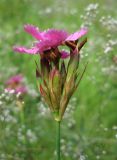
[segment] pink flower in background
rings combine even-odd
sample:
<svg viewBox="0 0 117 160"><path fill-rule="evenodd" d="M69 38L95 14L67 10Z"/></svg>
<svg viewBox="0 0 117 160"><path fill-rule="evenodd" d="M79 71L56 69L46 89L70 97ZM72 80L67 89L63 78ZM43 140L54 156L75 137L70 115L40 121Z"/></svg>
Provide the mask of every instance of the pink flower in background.
<svg viewBox="0 0 117 160"><path fill-rule="evenodd" d="M24 85L17 87L16 86L15 92L17 93L15 94L20 93L22 94L27 93L27 89L26 86L22 86Z"/></svg>
<svg viewBox="0 0 117 160"><path fill-rule="evenodd" d="M17 84L22 82L23 78L24 77L20 74L18 75L16 75L11 77L7 80L6 84L9 85L12 83L13 83Z"/></svg>
<svg viewBox="0 0 117 160"><path fill-rule="evenodd" d="M45 31L41 31L36 27L32 25L25 25L24 28L25 31L34 37L37 41L32 48L29 49L23 46L16 46L12 49L14 49L14 51L22 53L33 54L39 54L39 53L41 54L48 50L51 50L52 48L56 48L60 46L61 45L62 45L66 42L70 41L74 41L78 40L83 36L86 34L87 34L87 29L81 29L81 30L74 33L70 35L65 31L63 30L50 29ZM63 53L62 55L60 50L61 58L64 58ZM66 57L68 57L67 55Z"/></svg>
<svg viewBox="0 0 117 160"><path fill-rule="evenodd" d="M24 79L23 76L20 74L13 76L9 78L6 82L6 87L7 91L9 91L14 90L16 94L19 93L23 94L27 92L27 89L25 85L24 87L23 80Z"/></svg>

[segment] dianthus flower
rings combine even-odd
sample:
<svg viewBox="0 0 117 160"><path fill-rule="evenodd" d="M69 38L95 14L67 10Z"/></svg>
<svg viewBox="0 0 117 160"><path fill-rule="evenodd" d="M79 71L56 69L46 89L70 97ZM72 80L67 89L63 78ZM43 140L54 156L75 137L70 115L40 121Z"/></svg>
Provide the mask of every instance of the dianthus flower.
<svg viewBox="0 0 117 160"><path fill-rule="evenodd" d="M79 52L86 42L87 38L81 41L80 40L83 36L87 34L87 29L84 28L72 34L67 34L69 33L63 30L49 29L45 31L41 31L36 27L32 25L25 25L24 28L25 31L34 37L37 41L33 46L32 48L28 49L26 47L20 46L14 47L14 51L22 53L31 54L39 54L41 58L40 59L40 67L39 69L38 62L36 62L36 76L41 79L41 83L38 83L39 89L41 94L45 101L48 105L53 113L56 121L61 121L65 111L70 98L78 86L79 85L78 76L78 68L79 64L80 56ZM61 50L59 47L62 46L67 46L69 51ZM68 64L65 64L64 59L69 57L69 60ZM79 79L79 81L82 77L82 74Z"/></svg>

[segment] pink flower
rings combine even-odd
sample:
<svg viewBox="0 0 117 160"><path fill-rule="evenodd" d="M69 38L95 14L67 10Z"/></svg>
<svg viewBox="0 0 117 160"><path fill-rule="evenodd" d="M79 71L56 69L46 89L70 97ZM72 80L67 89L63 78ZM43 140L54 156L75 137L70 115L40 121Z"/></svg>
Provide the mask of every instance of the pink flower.
<svg viewBox="0 0 117 160"><path fill-rule="evenodd" d="M54 48L62 44L63 41L67 38L68 34L64 30L60 30L50 29L46 31L40 32L38 28L32 25L25 25L24 28L25 31L30 34L35 38L38 40L36 44L33 45L35 46L30 49L28 49L22 46L16 46L12 49L14 49L14 51L22 53L34 54L43 53L43 52L52 48Z"/></svg>
<svg viewBox="0 0 117 160"><path fill-rule="evenodd" d="M27 88L24 86L20 86L16 88L15 91L16 94L20 93L23 94L27 92Z"/></svg>
<svg viewBox="0 0 117 160"><path fill-rule="evenodd" d="M24 86L23 81L23 77L20 73L19 75L16 75L9 78L6 82L6 90L9 91L14 90L16 94L20 92L22 94L26 93L27 92L27 88Z"/></svg>
<svg viewBox="0 0 117 160"><path fill-rule="evenodd" d="M41 31L36 27L32 25L25 25L24 28L25 31L31 35L36 39L37 39L37 43L35 43L33 47L29 49L25 47L21 46L16 46L12 49L14 49L14 51L22 53L32 54L36 54L40 53L41 55L44 51L51 50L53 48L55 48L63 44L65 43L63 42L74 41L75 41L79 39L87 33L87 29L81 29L81 30L74 33L70 35L68 35L68 33L66 31L62 30L50 29L46 31Z"/></svg>
<svg viewBox="0 0 117 160"><path fill-rule="evenodd" d="M23 76L20 74L13 76L8 79L6 83L8 85L12 83L21 83L23 79Z"/></svg>

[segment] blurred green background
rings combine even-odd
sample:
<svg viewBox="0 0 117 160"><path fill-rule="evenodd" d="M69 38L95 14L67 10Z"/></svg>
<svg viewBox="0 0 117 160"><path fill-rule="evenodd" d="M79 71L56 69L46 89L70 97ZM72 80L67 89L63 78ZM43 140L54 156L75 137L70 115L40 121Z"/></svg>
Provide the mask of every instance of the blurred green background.
<svg viewBox="0 0 117 160"><path fill-rule="evenodd" d="M85 26L89 28L88 38L88 42L83 49L81 55L81 69L87 61L89 62L87 70L79 87L72 99L69 105L63 122L62 123L62 138L61 142L62 160L117 160L117 51L117 0L42 0L0 0L0 160L55 160L55 136L56 128L55 123L47 108L41 100L39 92L36 85L35 70L35 65L34 60L38 58L38 57L27 55L21 55L13 52L12 46L16 44L30 46L32 43L33 38L25 33L24 33L23 28L24 24L32 24L38 26L41 30L51 28L64 29L72 33L79 29L80 27ZM4 91L6 81L12 76L18 74L22 74L24 77L24 83L29 88L29 92L22 101L20 105L24 107L20 108L17 102L17 97Z"/></svg>

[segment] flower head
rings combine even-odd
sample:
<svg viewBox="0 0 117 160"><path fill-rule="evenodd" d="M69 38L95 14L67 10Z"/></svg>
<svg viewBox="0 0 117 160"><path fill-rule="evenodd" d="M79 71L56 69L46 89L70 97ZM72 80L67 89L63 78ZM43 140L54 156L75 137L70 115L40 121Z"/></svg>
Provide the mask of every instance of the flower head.
<svg viewBox="0 0 117 160"><path fill-rule="evenodd" d="M38 42L34 43L33 47L32 47L29 49L23 46L14 46L14 51L22 53L31 54L39 54L43 55L44 53L48 51L48 55L49 53L53 53L51 51L53 48L54 50L59 47L59 46L63 44L68 44L66 45L70 46L72 40L72 44L73 46L73 43L76 48L75 41L78 40L87 33L87 29L81 29L81 30L74 33L70 35L65 31L63 30L49 29L44 31L40 31L37 27L28 24L24 26L24 30L35 38L37 41ZM62 53L60 51L59 54L57 53L54 54L58 54L57 56L62 58L66 57L60 54ZM47 54L45 55L46 57L47 55Z"/></svg>
<svg viewBox="0 0 117 160"><path fill-rule="evenodd" d="M28 49L27 48L22 46L23 47L19 46L20 47L16 46L14 47L14 51L22 53L32 54L36 54L40 53L41 54L45 51L52 49L50 48L55 48L62 44L63 41L67 38L68 34L68 33L63 30L59 30L51 29L41 32L43 31L41 31L36 27L32 25L25 25L24 28L25 31L31 35L36 39L37 39L37 41L32 48Z"/></svg>

